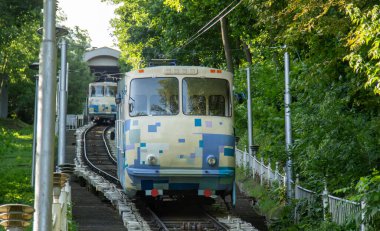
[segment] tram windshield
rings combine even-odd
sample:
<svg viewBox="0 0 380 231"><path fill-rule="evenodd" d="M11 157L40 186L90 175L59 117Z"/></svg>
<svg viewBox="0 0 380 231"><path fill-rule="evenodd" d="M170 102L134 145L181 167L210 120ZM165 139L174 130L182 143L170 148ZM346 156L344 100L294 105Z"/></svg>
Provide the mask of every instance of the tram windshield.
<svg viewBox="0 0 380 231"><path fill-rule="evenodd" d="M110 97L114 97L116 93L117 89L117 87L116 86L112 86L104 85L106 86L100 85L92 85L91 88L91 97L104 97L102 96Z"/></svg>
<svg viewBox="0 0 380 231"><path fill-rule="evenodd" d="M223 79L205 78L183 78L183 92L182 96L183 106L183 113L186 115L198 115L221 116L231 116L230 103L230 94L228 81Z"/></svg>
<svg viewBox="0 0 380 231"><path fill-rule="evenodd" d="M91 86L91 97L99 97L103 96L103 86Z"/></svg>
<svg viewBox="0 0 380 231"><path fill-rule="evenodd" d="M178 114L179 110L178 102L179 100L178 91L179 93L179 84L177 78L169 78L160 77L156 78L149 78L133 79L131 82L130 93L129 106L129 110L130 116L144 116L151 115L155 116L164 115L174 115Z"/></svg>
<svg viewBox="0 0 380 231"><path fill-rule="evenodd" d="M114 97L117 90L117 87L115 86L105 86L104 91L104 95L110 97Z"/></svg>

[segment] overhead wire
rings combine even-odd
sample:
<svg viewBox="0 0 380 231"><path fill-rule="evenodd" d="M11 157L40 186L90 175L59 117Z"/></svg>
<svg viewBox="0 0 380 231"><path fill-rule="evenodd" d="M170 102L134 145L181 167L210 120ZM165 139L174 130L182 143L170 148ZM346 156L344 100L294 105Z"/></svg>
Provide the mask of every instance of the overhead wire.
<svg viewBox="0 0 380 231"><path fill-rule="evenodd" d="M241 0L238 2L230 9L225 13L223 14L228 8L236 2L236 0L235 0L231 3L220 12L212 19L207 23L200 29L194 34L189 38L187 39L185 43L169 52L168 55L172 54L174 51L178 51L192 42L207 31L223 18L236 8L237 6L241 4L242 0Z"/></svg>
<svg viewBox="0 0 380 231"><path fill-rule="evenodd" d="M187 40L186 42L179 47L172 50L169 54L173 53L176 49L177 51L186 46L192 42L207 31L219 21L237 7L241 2L242 1L240 1L227 12L228 13L223 14L232 4L236 2L236 0L235 0L225 8L220 12L219 12L217 16L216 16L207 23L197 32L188 39ZM221 16L219 15L224 14ZM211 22L211 26L210 24Z"/></svg>
<svg viewBox="0 0 380 231"><path fill-rule="evenodd" d="M237 1L235 0L232 2L220 12L212 19L207 23L193 35L187 40L190 40L195 36L203 31L205 27L206 27L216 19L226 10L233 4ZM218 20L220 20L219 18Z"/></svg>

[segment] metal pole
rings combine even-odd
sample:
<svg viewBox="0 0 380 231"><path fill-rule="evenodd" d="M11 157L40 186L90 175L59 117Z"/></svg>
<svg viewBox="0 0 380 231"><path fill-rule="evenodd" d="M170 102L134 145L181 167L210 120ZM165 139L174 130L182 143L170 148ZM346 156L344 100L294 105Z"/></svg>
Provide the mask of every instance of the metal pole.
<svg viewBox="0 0 380 231"><path fill-rule="evenodd" d="M33 129L34 127L33 136L33 145L32 149L33 153L32 160L32 175L31 184L33 188L35 184L35 174L36 150L37 132L37 126L38 108L38 93L39 77L37 74L35 77L35 93L34 112L34 118L33 120L34 124Z"/></svg>
<svg viewBox="0 0 380 231"><path fill-rule="evenodd" d="M58 151L58 166L65 163L65 154L66 134L66 120L67 108L66 85L67 79L66 70L67 66L66 61L66 48L67 48L65 39L63 37L61 40L61 69L59 81L59 114L58 118L59 124L59 128Z"/></svg>
<svg viewBox="0 0 380 231"><path fill-rule="evenodd" d="M252 146L252 121L251 100L251 95L250 78L250 68L246 68L247 74L247 95L248 99L247 104L248 129L248 143L249 147L248 150L250 155L252 155L252 151L250 147Z"/></svg>
<svg viewBox="0 0 380 231"><path fill-rule="evenodd" d="M285 52L284 56L285 62L285 93L284 97L285 105L285 131L286 147L286 151L288 159L286 165L286 173L287 196L288 200L292 199L293 197L291 181L292 183L292 169L291 150L290 150L292 143L291 122L290 115L291 117L290 108L291 99L290 101L289 81L290 83L289 76L289 57L288 52Z"/></svg>
<svg viewBox="0 0 380 231"><path fill-rule="evenodd" d="M40 76L38 96L39 96L38 111L38 120L36 162L35 206L34 204L35 212L33 227L34 231L52 231L52 197L54 146L54 117L56 84L56 33L55 24L56 0L44 0L43 40L41 45L40 60Z"/></svg>
<svg viewBox="0 0 380 231"><path fill-rule="evenodd" d="M365 201L361 201L360 203L361 207L361 220L360 231L364 231L366 230L365 223L365 209L366 205Z"/></svg>
<svg viewBox="0 0 380 231"><path fill-rule="evenodd" d="M327 221L327 215L329 211L328 210L329 203L329 199L328 197L329 193L327 189L327 183L325 178L324 181L324 189L322 193L323 212L323 217L324 221Z"/></svg>

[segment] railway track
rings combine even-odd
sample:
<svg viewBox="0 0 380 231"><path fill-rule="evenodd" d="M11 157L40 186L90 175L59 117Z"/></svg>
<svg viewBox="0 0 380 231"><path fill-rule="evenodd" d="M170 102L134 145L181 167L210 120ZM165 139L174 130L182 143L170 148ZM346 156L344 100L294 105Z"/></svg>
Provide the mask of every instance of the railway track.
<svg viewBox="0 0 380 231"><path fill-rule="evenodd" d="M149 205L142 208L140 206L140 212L148 222L152 230L158 231L181 230L210 231L223 231L230 230L230 227L221 222L217 219L208 213L202 206L202 202L198 202L197 200L186 201L182 200L172 200L174 201L158 202Z"/></svg>
<svg viewBox="0 0 380 231"><path fill-rule="evenodd" d="M132 201L123 195L120 200L124 202L111 203L119 209L121 215L125 212L120 210L120 204L129 205L131 208L124 208L136 221L130 222L123 219L125 227L132 230L142 230L146 231L151 230L155 231L178 230L213 231L236 230L257 230L255 229L235 229L240 226L241 221L233 222L228 225L222 222L214 217L228 216L229 212L224 208L222 214L220 210L216 212L206 208L211 208L199 200L189 199L180 199L176 200L167 198L160 200L153 200L149 197L145 198L138 198ZM106 138L106 134L110 126L94 126L87 129L83 132L83 146L82 159L86 164L89 169L109 181L114 186L110 186L112 193L117 189L122 192L120 184L117 177L117 172L116 161L108 143L113 143ZM97 190L100 186L92 185ZM224 204L220 203L220 207L224 207Z"/></svg>
<svg viewBox="0 0 380 231"><path fill-rule="evenodd" d="M116 159L114 157L111 152L105 137L107 130L111 128L111 126L94 126L85 131L84 135L83 150L83 158L86 163L91 170L101 175L108 180L116 184L120 184L117 175Z"/></svg>

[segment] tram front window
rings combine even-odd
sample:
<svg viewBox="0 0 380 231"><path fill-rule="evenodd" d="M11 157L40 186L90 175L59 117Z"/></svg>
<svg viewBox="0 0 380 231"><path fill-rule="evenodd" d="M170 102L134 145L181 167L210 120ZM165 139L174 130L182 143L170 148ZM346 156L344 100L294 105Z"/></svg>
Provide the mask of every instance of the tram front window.
<svg viewBox="0 0 380 231"><path fill-rule="evenodd" d="M91 97L99 97L103 96L103 86L91 86Z"/></svg>
<svg viewBox="0 0 380 231"><path fill-rule="evenodd" d="M194 115L227 116L231 116L230 103L230 99L229 86L228 81L223 79L203 78L183 78L183 93L182 97L183 103L183 113L186 115Z"/></svg>
<svg viewBox="0 0 380 231"><path fill-rule="evenodd" d="M179 84L177 78L164 78L159 77L157 78L149 78L133 79L131 82L130 92L129 107L129 112L130 116L145 116L150 115L154 116L167 115L176 115L179 111L178 102Z"/></svg>
<svg viewBox="0 0 380 231"><path fill-rule="evenodd" d="M118 87L114 86L105 86L105 90L104 95L110 97L114 97L115 95L115 93L117 89L116 88Z"/></svg>

